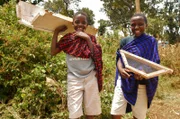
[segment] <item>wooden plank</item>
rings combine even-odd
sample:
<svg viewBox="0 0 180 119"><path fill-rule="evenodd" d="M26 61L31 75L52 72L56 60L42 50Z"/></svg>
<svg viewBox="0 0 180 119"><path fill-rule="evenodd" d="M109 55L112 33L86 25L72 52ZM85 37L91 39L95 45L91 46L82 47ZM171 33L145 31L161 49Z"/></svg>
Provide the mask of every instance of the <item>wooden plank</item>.
<svg viewBox="0 0 180 119"><path fill-rule="evenodd" d="M141 57L128 52L123 50L120 51L122 52L126 55L125 56L135 60L142 63L152 67L158 70L161 69L165 69L170 71L171 74L173 71L173 70L164 66L163 66L151 61Z"/></svg>
<svg viewBox="0 0 180 119"><path fill-rule="evenodd" d="M149 75L146 73L140 70L135 68L128 65L127 67L126 65L126 68L133 72L133 73L141 75L143 78L148 79L149 79Z"/></svg>
<svg viewBox="0 0 180 119"><path fill-rule="evenodd" d="M130 69L132 72L140 75L144 78L147 79L155 77L160 75L169 73L173 73L173 70L169 68L156 63L141 57L133 54L129 52L122 50L120 50L120 53L121 55L126 68ZM127 58L129 58L137 62L142 63L142 65L146 65L155 69L156 69L156 70L149 73L143 71L131 66L130 65L127 60Z"/></svg>
<svg viewBox="0 0 180 119"><path fill-rule="evenodd" d="M66 25L68 29L64 32L61 33L61 35L63 35L67 33L75 31L72 25L72 23L73 19L69 17L65 16L61 14L56 14L43 9L37 6L32 5L26 2L20 1L16 7L17 17L20 18L19 23L27 26L28 27L38 30L49 32L53 32L55 29L56 28L61 25ZM94 27L92 26L88 26L85 32L90 34L95 35L96 34L98 30Z"/></svg>
<svg viewBox="0 0 180 119"><path fill-rule="evenodd" d="M41 8L31 4L27 2L20 1L16 6L16 13L17 17L24 20L28 22L31 22L34 18L36 16L40 13L41 14L45 13L45 10Z"/></svg>
<svg viewBox="0 0 180 119"><path fill-rule="evenodd" d="M71 18L61 17L62 15L61 16L54 14L49 14L48 12L43 15L38 14L36 18L32 21L32 25L34 26L34 29L36 29L40 28L50 32L53 32L57 26L64 25L66 25L68 29L64 32L62 33L65 34L71 32L75 31L74 30L73 25L72 27L72 22L73 20ZM97 31L98 30L90 26L88 26L86 31L85 32L95 35Z"/></svg>
<svg viewBox="0 0 180 119"><path fill-rule="evenodd" d="M169 72L167 70L163 69L159 70L158 71L147 74L147 78L152 78L160 75L167 74Z"/></svg>

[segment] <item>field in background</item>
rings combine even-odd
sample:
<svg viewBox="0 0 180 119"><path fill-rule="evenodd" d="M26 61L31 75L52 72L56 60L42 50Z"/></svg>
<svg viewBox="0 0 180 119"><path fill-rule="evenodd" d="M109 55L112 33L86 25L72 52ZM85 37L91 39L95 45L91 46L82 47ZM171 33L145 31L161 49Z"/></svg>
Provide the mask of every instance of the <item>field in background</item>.
<svg viewBox="0 0 180 119"><path fill-rule="evenodd" d="M180 117L180 76L180 44L175 44L177 45L169 45L165 47L160 47L159 50L160 55L161 59L161 64L162 64L171 68L175 71L174 72L172 75L166 75L160 76L160 80L156 96L149 111L149 115L150 119L179 119Z"/></svg>

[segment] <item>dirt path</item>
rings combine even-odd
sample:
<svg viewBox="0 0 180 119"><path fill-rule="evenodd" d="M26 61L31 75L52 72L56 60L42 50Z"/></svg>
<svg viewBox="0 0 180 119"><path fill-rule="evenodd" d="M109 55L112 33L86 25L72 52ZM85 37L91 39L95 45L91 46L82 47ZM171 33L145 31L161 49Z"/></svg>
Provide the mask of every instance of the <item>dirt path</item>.
<svg viewBox="0 0 180 119"><path fill-rule="evenodd" d="M154 100L148 114L149 119L180 119L180 89L178 90L174 92L173 92L167 96L162 100L158 99L154 99Z"/></svg>

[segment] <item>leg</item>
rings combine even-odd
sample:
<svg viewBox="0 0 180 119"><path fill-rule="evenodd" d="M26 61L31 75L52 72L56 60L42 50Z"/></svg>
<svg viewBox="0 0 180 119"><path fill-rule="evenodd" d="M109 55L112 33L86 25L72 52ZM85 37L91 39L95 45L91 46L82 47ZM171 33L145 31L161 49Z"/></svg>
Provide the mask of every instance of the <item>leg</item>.
<svg viewBox="0 0 180 119"><path fill-rule="evenodd" d="M83 80L85 79L78 79L71 74L68 74L68 90L67 88L68 93L67 91L68 97L67 95L68 99L68 104L69 118L72 119L80 119L80 118L83 114L82 108L83 96Z"/></svg>
<svg viewBox="0 0 180 119"><path fill-rule="evenodd" d="M112 119L121 119L121 115L112 115Z"/></svg>
<svg viewBox="0 0 180 119"><path fill-rule="evenodd" d="M135 105L133 106L132 107L132 113L134 117L134 119L145 119L146 117L146 115L148 107L146 106L148 106L147 102L148 102L146 91L146 86L144 85L139 85L138 88L137 100Z"/></svg>
<svg viewBox="0 0 180 119"><path fill-rule="evenodd" d="M118 81L117 79L117 84L114 90L114 94L112 102L111 111L112 119L121 119L122 115L124 115L126 111L127 103L126 99L125 99L121 88L120 79L120 75Z"/></svg>
<svg viewBox="0 0 180 119"><path fill-rule="evenodd" d="M86 115L86 119L94 119L95 116L92 116Z"/></svg>
<svg viewBox="0 0 180 119"><path fill-rule="evenodd" d="M134 119L138 119L137 118L133 116Z"/></svg>
<svg viewBox="0 0 180 119"><path fill-rule="evenodd" d="M72 118L75 119L81 119L79 118ZM68 119L73 119L71 118L70 118Z"/></svg>
<svg viewBox="0 0 180 119"><path fill-rule="evenodd" d="M97 79L95 76L96 71L95 73L95 71L92 71L90 75L86 78L84 84L85 84L84 87L84 111L87 119L94 119L95 117L96 116L101 114L101 102L98 88Z"/></svg>

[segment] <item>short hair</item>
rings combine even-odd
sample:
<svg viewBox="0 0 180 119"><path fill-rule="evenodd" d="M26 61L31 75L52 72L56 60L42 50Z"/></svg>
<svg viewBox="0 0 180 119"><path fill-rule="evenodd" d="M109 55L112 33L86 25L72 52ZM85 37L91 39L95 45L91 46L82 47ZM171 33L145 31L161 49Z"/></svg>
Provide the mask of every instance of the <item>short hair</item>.
<svg viewBox="0 0 180 119"><path fill-rule="evenodd" d="M88 17L87 13L86 13L82 11L80 11L76 12L73 16L73 20L74 18L75 17L80 14L85 16L87 19Z"/></svg>
<svg viewBox="0 0 180 119"><path fill-rule="evenodd" d="M143 13L135 13L131 18L138 16L142 17L147 25L147 22L148 24L147 18Z"/></svg>

